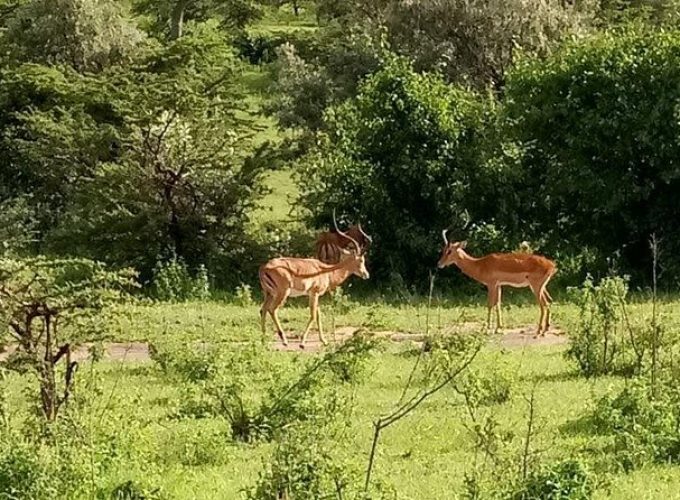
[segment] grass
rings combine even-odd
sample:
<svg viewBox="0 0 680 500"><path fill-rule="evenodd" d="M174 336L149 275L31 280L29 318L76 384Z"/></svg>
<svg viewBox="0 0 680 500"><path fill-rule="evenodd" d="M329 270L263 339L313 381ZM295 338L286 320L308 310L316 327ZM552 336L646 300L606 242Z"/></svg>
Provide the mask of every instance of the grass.
<svg viewBox="0 0 680 500"><path fill-rule="evenodd" d="M106 362L93 366L102 383L99 407L108 399L106 410L114 420L127 422L137 445L145 449L158 476L151 476L169 498L232 499L241 498L243 489L253 485L272 448L270 444L246 445L231 442L226 423L219 419L177 420L168 418L183 396L178 385L160 372L154 363ZM563 356L564 347L533 347L502 349L488 346L473 367L481 374L500 368L514 379L511 401L487 409L500 423L502 430L520 435L526 424L527 407L524 396L537 384L538 433L536 447L544 450L540 457L544 462L579 456L595 462L602 457L606 438L584 434L574 423L587 412L595 398L623 382L614 376L588 380L576 376L574 368ZM460 396L451 389L444 389L410 416L383 432L374 478L394 486L402 498L425 499L461 497L465 472L470 472L475 460L467 415ZM224 302L197 302L178 304L129 305L110 330L111 340L147 340L160 343L176 340L232 341L258 338L257 304L241 305ZM357 391L351 427L341 448L359 468L364 465L369 451L373 419L389 411L398 399L415 358L404 354L407 344L392 344L371 361L370 375ZM427 313L424 299L401 304L350 302L346 310L335 315L337 325L364 325L373 330L391 329L409 332L424 332ZM672 498L680 488L680 467L651 466L631 474L611 474L608 488L599 491L596 498ZM483 322L486 313L477 296L469 301L436 300L430 315L431 331L459 321ZM509 326L531 325L537 317L536 306L518 298L504 310ZM31 377L14 375L8 379L13 407L23 407ZM288 329L299 330L304 324L308 310L300 303L283 309ZM567 302L554 305L555 321L563 325L575 320L576 308ZM141 473L133 467L113 471L103 480L115 484ZM680 318L676 302L667 302L664 308L669 324L678 325ZM278 362L293 365L311 354L273 354ZM633 306L633 314L639 316L649 313L650 303L641 302ZM81 384L87 381L89 364L80 369ZM327 328L332 312L326 307Z"/></svg>

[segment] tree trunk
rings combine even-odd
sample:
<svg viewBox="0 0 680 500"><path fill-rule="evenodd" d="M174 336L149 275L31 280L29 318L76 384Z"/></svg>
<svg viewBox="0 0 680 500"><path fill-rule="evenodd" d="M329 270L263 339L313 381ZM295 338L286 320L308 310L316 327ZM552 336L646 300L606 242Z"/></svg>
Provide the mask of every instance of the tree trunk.
<svg viewBox="0 0 680 500"><path fill-rule="evenodd" d="M178 0L174 7L171 14L171 18L170 37L173 40L179 39L183 34L183 28L184 18L185 12L190 0Z"/></svg>

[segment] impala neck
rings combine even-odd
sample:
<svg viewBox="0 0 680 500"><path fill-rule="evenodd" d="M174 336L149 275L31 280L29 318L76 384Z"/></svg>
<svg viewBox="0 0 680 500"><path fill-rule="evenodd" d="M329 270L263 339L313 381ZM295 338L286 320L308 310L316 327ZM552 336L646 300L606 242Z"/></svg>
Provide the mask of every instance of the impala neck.
<svg viewBox="0 0 680 500"><path fill-rule="evenodd" d="M348 279L351 274L352 274L350 270L343 266L335 269L330 272L330 284L331 288L335 288L339 286Z"/></svg>
<svg viewBox="0 0 680 500"><path fill-rule="evenodd" d="M471 256L463 250L459 250L454 260L455 263L464 274L477 281L484 283L482 276L482 270L479 264L480 259Z"/></svg>

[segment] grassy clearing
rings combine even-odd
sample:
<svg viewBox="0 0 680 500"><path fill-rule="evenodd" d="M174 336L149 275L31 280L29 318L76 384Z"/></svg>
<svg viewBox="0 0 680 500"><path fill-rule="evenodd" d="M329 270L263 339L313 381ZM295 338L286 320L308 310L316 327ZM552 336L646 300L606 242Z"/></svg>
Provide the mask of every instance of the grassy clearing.
<svg viewBox="0 0 680 500"><path fill-rule="evenodd" d="M271 449L272 444L244 445L230 441L227 423L218 418L178 420L169 417L181 402L182 392L172 380L165 377L154 363L103 362L93 366L83 365L79 376L83 383L93 373L100 375L102 398L94 406L111 415L132 414L140 426L135 432L137 446L145 448L159 473L157 480L169 498L223 499L241 498L243 489L253 484ZM488 346L473 365L481 374L500 368L514 377L511 401L486 408L499 420L502 430L520 435L525 429L527 408L525 397L535 385L539 430L535 445L544 461L583 456L595 464L601 457L607 440L583 432L577 423L597 397L624 381L613 376L589 380L577 377L573 367L563 358L564 347L535 347L503 349ZM461 397L451 389L444 389L413 414L384 432L374 477L394 486L404 499L458 498L463 490L464 476L475 463L471 436L466 427L469 422ZM258 338L257 306L216 302L140 305L127 307L119 323L111 327L111 340L147 340L159 343L177 340L231 341ZM341 445L344 452L359 469L364 465L369 451L373 419L389 410L400 396L415 357L407 352L409 344L390 344L372 360L368 379L358 388L350 427ZM425 331L427 313L424 299L395 305L383 301L372 304L353 302L335 318L338 325L364 325L372 330L390 329L416 333ZM597 498L672 498L680 488L680 467L651 466L631 474L609 475L609 487L598 492ZM437 300L430 314L431 330L462 321L483 322L486 308L478 304ZM532 324L537 318L536 306L519 300L505 309L509 326ZM9 380L11 406L26 409L24 389L31 379L14 375ZM291 305L284 310L288 328L300 331L308 311L302 304ZM557 324L569 324L577 312L573 305L561 303L553 308ZM294 367L297 361L311 355L272 353L275 362ZM680 321L674 302L666 302L663 308L672 323ZM119 470L105 480L116 484L131 477L128 470ZM641 302L633 306L635 316L649 313L650 303ZM332 312L326 307L327 326Z"/></svg>

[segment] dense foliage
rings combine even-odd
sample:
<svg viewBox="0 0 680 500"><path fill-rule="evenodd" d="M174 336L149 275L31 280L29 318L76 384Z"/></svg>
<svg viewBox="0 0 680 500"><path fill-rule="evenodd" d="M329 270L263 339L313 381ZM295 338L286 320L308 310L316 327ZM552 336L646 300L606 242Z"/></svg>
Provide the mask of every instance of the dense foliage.
<svg viewBox="0 0 680 500"><path fill-rule="evenodd" d="M325 142L305 159L302 172L303 198L306 206L316 217L315 223L328 222L333 207L355 220L361 220L376 239L372 268L380 279L395 273L410 282L427 277L427 272L436 260L441 241L438 234L453 223L462 224L466 211L478 216L489 202L486 197L497 171L484 163L485 131L493 106L469 91L448 86L439 76L416 73L404 60L394 59L363 83L356 99L330 111L327 117L329 132Z"/></svg>
<svg viewBox="0 0 680 500"><path fill-rule="evenodd" d="M680 35L676 32L660 33L631 30L598 36L577 44L571 44L541 63L525 59L511 71L506 91L505 110L513 138L517 140L523 152L520 171L513 186L518 206L508 215L521 221L526 235L540 241L553 251L594 250L600 268L606 265L606 258L620 258L619 266L627 271L649 275L651 256L648 241L653 232L663 239L662 265L667 283L678 278L677 204L674 198L678 188L678 134L677 106L679 83Z"/></svg>

